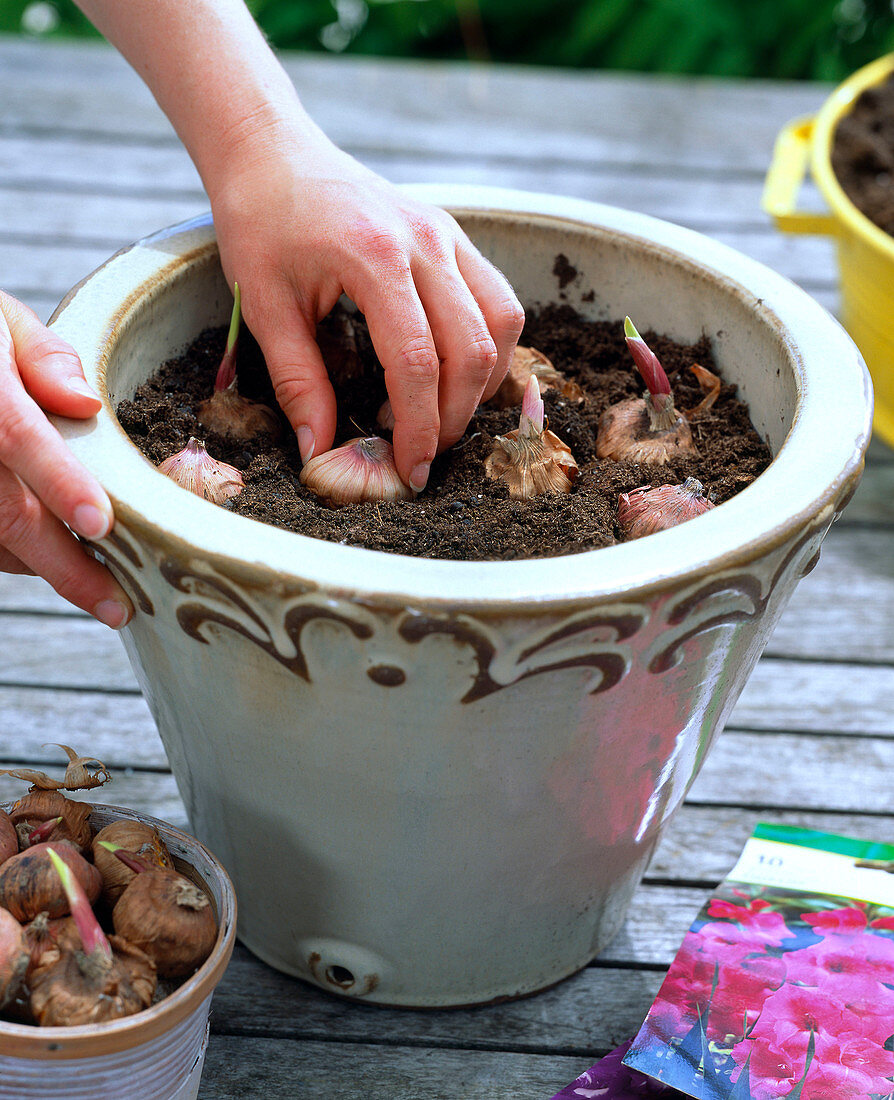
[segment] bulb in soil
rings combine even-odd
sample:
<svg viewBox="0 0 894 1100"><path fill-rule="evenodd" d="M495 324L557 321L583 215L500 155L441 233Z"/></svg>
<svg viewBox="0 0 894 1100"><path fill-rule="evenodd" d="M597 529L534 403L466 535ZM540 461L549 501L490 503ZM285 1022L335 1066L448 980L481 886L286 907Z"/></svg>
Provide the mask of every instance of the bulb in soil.
<svg viewBox="0 0 894 1100"><path fill-rule="evenodd" d="M268 406L245 398L238 394L234 382L231 386L214 394L199 405L196 412L197 418L204 428L232 440L248 442L265 433L275 440L281 436L280 420L275 411Z"/></svg>
<svg viewBox="0 0 894 1100"><path fill-rule="evenodd" d="M669 381L657 358L639 334L628 317L625 321L625 338L637 368L646 383L648 391L644 398L628 399L609 407L600 418L597 435L597 457L617 461L663 464L676 457L697 455L687 419L675 409Z"/></svg>
<svg viewBox="0 0 894 1100"><path fill-rule="evenodd" d="M113 911L113 925L117 934L137 946L153 960L161 977L182 977L193 973L211 953L217 938L217 924L208 896L194 883L174 870L139 870L121 895Z"/></svg>
<svg viewBox="0 0 894 1100"><path fill-rule="evenodd" d="M69 911L67 898L49 855L51 845L44 843L31 847L7 860L0 868L0 906L8 910L18 921L29 921L45 910L50 918L65 916ZM99 897L102 883L101 875L96 868L82 857L76 847L67 841L59 841L51 846L71 869L92 903Z"/></svg>
<svg viewBox="0 0 894 1100"><path fill-rule="evenodd" d="M152 867L174 869L173 861L156 829L146 823L127 820L118 820L107 825L97 833L93 840L92 849L94 862L103 879L103 897L110 906L114 906L121 894L136 874L110 851L107 844L135 854Z"/></svg>
<svg viewBox="0 0 894 1100"><path fill-rule="evenodd" d="M234 285L234 301L226 347L217 372L213 395L198 406L196 415L200 423L206 428L230 439L246 443L262 433L266 433L276 440L281 433L280 421L275 411L265 405L242 397L238 392L236 384L236 360L241 319L241 296L238 283Z"/></svg>
<svg viewBox="0 0 894 1100"><path fill-rule="evenodd" d="M20 850L15 826L6 812L0 809L0 865Z"/></svg>
<svg viewBox="0 0 894 1100"><path fill-rule="evenodd" d="M215 504L222 504L240 494L244 487L242 475L237 469L210 456L202 443L191 436L185 448L162 462L158 468L183 488Z"/></svg>
<svg viewBox="0 0 894 1100"><path fill-rule="evenodd" d="M416 494L400 480L395 464L392 445L378 436L353 439L341 446L313 458L303 466L299 481L323 501L334 507L355 503L414 499Z"/></svg>
<svg viewBox="0 0 894 1100"><path fill-rule="evenodd" d="M150 1005L157 983L154 965L140 950L117 936L106 937L98 923L86 895L71 870L54 850L50 849L49 855L66 895L80 942L79 946L73 947L62 937L42 954L30 977L32 1014L42 1026L74 1026L100 1023L130 1015Z"/></svg>
<svg viewBox="0 0 894 1100"><path fill-rule="evenodd" d="M644 486L619 496L618 523L626 539L631 540L674 527L716 507L707 497L701 483L696 478L687 478L682 485L668 485L657 488Z"/></svg>
<svg viewBox="0 0 894 1100"><path fill-rule="evenodd" d="M551 492L568 493L579 471L577 464L568 446L546 427L543 403L536 377L531 375L526 386L518 428L495 439L493 449L485 461L485 473L491 480L503 480L509 488L510 497L525 498Z"/></svg>
<svg viewBox="0 0 894 1100"><path fill-rule="evenodd" d="M9 815L19 835L20 845L23 850L32 843L31 837L34 830L51 822L57 822L48 835L40 835L38 842L65 840L70 841L82 851L90 847L92 832L89 820L93 808L88 804L68 798L57 790L35 790L26 794L13 805Z"/></svg>
<svg viewBox="0 0 894 1100"><path fill-rule="evenodd" d="M30 958L24 930L16 919L5 909L0 908L0 1009L15 997L24 980Z"/></svg>
<svg viewBox="0 0 894 1100"><path fill-rule="evenodd" d="M545 354L534 348L518 345L514 352L507 373L496 392L487 404L497 408L507 408L518 404L523 400L528 381L532 375L537 379L541 395L550 389L558 390L566 399L575 403L580 403L585 399L580 387L557 370Z"/></svg>

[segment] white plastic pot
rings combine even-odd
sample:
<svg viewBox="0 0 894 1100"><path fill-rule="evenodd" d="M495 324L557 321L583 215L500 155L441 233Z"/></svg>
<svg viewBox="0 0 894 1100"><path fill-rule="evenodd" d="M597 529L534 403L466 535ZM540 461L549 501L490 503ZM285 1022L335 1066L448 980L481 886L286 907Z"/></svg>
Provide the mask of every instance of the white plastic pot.
<svg viewBox="0 0 894 1100"><path fill-rule="evenodd" d="M114 406L208 325L225 324L231 306L210 224L201 221L160 233L119 254L75 289L58 309L53 326L80 352L88 377L104 396L104 408L93 422L58 422L65 439L111 494L118 523L100 548L139 608L124 641L159 728L194 828L225 859L240 893L240 936L252 951L275 966L350 997L391 1004L437 1006L489 1001L539 990L586 964L616 932L655 845L733 706L797 580L815 562L821 538L856 486L869 433L871 392L863 361L839 325L802 291L756 262L692 232L640 215L571 199L481 188L416 188L454 212L475 242L505 272L526 304L556 300L555 257L563 253L579 274L563 291L572 305L596 319L634 316L639 324L688 342L707 332L724 375L735 382L775 457L768 470L736 497L681 527L628 544L571 556L526 561L466 563L390 555L313 540L239 517L188 494L153 469L123 434Z"/></svg>

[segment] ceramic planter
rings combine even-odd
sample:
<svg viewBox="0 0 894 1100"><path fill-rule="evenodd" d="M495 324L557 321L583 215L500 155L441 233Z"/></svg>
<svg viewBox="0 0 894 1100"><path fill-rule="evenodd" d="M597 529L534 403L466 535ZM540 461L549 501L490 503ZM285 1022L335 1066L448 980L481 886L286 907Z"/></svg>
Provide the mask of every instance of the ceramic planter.
<svg viewBox="0 0 894 1100"><path fill-rule="evenodd" d="M766 472L735 499L679 528L625 545L572 556L505 563L435 562L335 545L263 526L193 497L156 472L124 435L113 414L115 404L209 324L225 324L231 305L209 224L198 222L163 232L116 256L72 292L58 310L53 326L75 345L106 406L91 423L58 422L69 445L106 486L115 504L116 528L100 548L139 608L123 639L164 741L194 828L225 860L240 894L240 936L251 950L276 967L347 996L391 1004L438 1006L490 1001L539 990L586 964L612 937L662 831L727 717L798 578L814 563L822 536L857 484L868 436L871 401L866 369L849 338L811 298L762 266L697 234L645 217L580 201L483 188L417 188L416 192L453 210L481 249L507 274L525 304L556 299L555 256L563 252L579 275L563 289L568 301L593 317L633 317L686 342L708 331L724 374L735 381L776 458Z"/></svg>
<svg viewBox="0 0 894 1100"><path fill-rule="evenodd" d="M199 884L212 901L219 924L218 938L211 955L175 992L142 1012L106 1024L65 1027L41 1027L0 1022L0 1100L44 1100L48 1097L64 1097L68 1100L95 1100L104 1096L117 1100L196 1100L208 1039L208 1017L212 995L229 962L235 940L236 904L231 882L216 858L192 837L159 820L116 806L96 805L89 821L96 830L118 819L139 820L155 827L161 834L178 870Z"/></svg>
<svg viewBox="0 0 894 1100"><path fill-rule="evenodd" d="M842 188L832 168L831 154L835 131L840 120L849 113L862 92L886 81L894 70L894 54L889 54L860 69L835 89L815 117L794 119L780 132L766 184L763 207L774 216L777 226L786 232L824 234L836 239L840 279L842 321L860 348L871 370L875 391L874 429L890 446L894 446L894 333L890 322L894 309L894 239L859 210ZM831 211L825 215L798 210L798 192L808 167Z"/></svg>

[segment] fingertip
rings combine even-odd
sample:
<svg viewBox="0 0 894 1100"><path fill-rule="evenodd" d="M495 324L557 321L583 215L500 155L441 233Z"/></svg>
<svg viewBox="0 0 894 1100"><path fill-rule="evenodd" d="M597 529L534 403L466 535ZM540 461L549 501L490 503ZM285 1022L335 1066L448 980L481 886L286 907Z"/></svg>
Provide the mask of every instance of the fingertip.
<svg viewBox="0 0 894 1100"><path fill-rule="evenodd" d="M114 630L121 630L132 618L134 610L132 604L123 594L119 598L106 598L99 601L94 607L92 611L93 616L100 622Z"/></svg>
<svg viewBox="0 0 894 1100"><path fill-rule="evenodd" d="M102 406L102 399L82 376L73 376L65 382L64 390L60 395L60 404L64 402L64 415L80 418L86 418L97 414Z"/></svg>

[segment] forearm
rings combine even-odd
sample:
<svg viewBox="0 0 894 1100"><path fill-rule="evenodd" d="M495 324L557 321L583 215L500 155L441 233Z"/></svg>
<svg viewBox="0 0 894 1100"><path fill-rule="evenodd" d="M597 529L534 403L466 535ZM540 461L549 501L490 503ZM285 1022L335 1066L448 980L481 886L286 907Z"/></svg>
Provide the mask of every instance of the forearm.
<svg viewBox="0 0 894 1100"><path fill-rule="evenodd" d="M251 155L251 147L264 135L268 141L289 140L294 155L305 144L309 150L327 140L302 108L293 86L241 0L115 0L75 0L88 18L122 53L147 84L187 148L212 198L218 185L231 174L234 157Z"/></svg>

